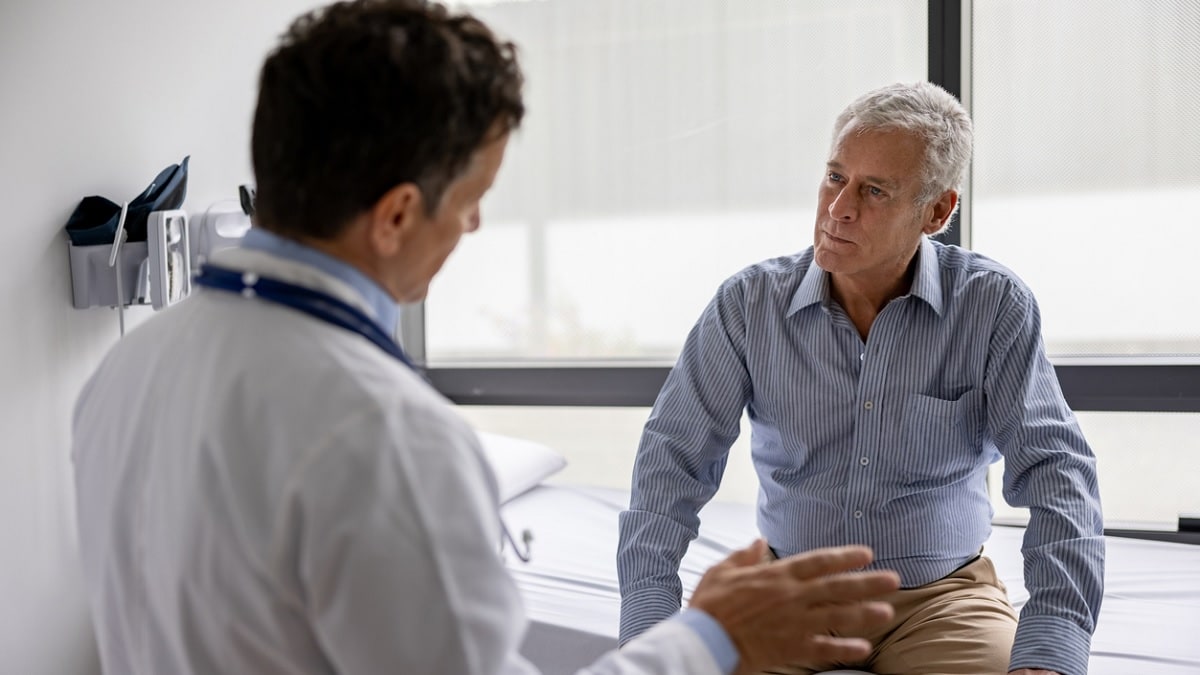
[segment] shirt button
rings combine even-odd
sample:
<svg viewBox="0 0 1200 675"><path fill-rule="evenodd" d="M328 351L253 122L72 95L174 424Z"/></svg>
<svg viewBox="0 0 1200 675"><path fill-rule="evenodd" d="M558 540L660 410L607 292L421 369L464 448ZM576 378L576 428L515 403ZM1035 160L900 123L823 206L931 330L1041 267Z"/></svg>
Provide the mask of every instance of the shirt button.
<svg viewBox="0 0 1200 675"><path fill-rule="evenodd" d="M860 353L860 361L865 361L865 351L864 353Z"/></svg>
<svg viewBox="0 0 1200 675"><path fill-rule="evenodd" d="M857 519L858 519L862 518L863 514L861 510L856 510L853 515Z"/></svg>
<svg viewBox="0 0 1200 675"><path fill-rule="evenodd" d="M869 458L865 457L861 457L859 461L861 466L867 466L869 463Z"/></svg>
<svg viewBox="0 0 1200 675"><path fill-rule="evenodd" d="M869 410L873 409L873 402L868 400L863 403L865 409Z"/></svg>

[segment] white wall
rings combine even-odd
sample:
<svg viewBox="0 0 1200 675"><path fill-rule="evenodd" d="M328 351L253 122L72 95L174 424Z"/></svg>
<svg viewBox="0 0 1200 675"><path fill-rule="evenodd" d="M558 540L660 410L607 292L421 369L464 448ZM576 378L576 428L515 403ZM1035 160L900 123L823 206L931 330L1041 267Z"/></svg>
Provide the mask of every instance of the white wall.
<svg viewBox="0 0 1200 675"><path fill-rule="evenodd" d="M136 196L163 167L192 155L187 209L196 213L219 199L236 198L236 185L250 180L248 140L259 63L291 18L317 3L306 0L87 0L0 0L0 203L7 215L0 227L0 538L0 574L5 590L0 608L0 672L34 674L98 672L77 566L69 446L69 418L73 400L86 377L118 335L117 315L111 309L72 310L63 224L82 196L99 194L119 202Z"/></svg>

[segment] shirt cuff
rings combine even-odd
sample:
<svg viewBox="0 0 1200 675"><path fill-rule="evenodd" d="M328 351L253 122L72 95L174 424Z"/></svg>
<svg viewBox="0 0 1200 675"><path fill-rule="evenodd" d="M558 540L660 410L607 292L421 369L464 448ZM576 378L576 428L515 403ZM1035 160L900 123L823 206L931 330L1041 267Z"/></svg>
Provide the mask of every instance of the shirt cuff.
<svg viewBox="0 0 1200 675"><path fill-rule="evenodd" d="M1050 670L1065 675L1086 675L1088 669L1091 635L1069 619L1052 616L1022 616L1018 624L1010 665L1010 671L1023 668Z"/></svg>
<svg viewBox="0 0 1200 675"><path fill-rule="evenodd" d="M653 586L632 590L623 589L620 616L619 644L622 646L660 622L677 615L680 610L680 601L679 594L665 588Z"/></svg>
<svg viewBox="0 0 1200 675"><path fill-rule="evenodd" d="M686 609L679 616L679 620L696 632L709 650L718 665L725 674L732 674L737 667L740 658L736 648L725 629L713 618L702 610L694 609Z"/></svg>

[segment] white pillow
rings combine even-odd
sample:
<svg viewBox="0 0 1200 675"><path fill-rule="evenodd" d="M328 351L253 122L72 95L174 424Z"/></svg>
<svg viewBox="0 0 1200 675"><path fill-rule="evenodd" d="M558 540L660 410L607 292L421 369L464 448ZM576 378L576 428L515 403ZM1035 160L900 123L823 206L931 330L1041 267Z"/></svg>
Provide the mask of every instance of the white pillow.
<svg viewBox="0 0 1200 675"><path fill-rule="evenodd" d="M499 490L499 502L503 504L534 487L550 476L562 470L566 465L566 459L557 451L535 442L481 431L476 431L482 446L484 456L495 474Z"/></svg>

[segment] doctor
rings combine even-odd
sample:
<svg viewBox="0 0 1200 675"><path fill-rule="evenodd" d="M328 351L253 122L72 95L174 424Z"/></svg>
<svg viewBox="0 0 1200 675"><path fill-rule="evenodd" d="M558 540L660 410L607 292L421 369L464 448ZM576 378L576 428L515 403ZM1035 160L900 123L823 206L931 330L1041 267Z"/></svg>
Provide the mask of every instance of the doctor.
<svg viewBox="0 0 1200 675"><path fill-rule="evenodd" d="M418 301L462 235L480 227L479 204L501 165L508 136L522 119L521 77L511 44L500 42L478 20L415 0L358 0L299 17L263 66L251 145L258 192L256 222L241 248L213 258L198 280L200 292L142 325L112 349L83 390L74 413L74 448L82 559L103 669L113 673L531 673L535 669L517 653L526 625L517 589L500 560L496 489L473 432L421 378L392 339L399 303ZM848 658L867 653L865 641L827 637L882 623L892 615L889 605L868 601L898 587L894 573L849 573L871 561L866 548L828 549L767 564L761 540L708 571L691 598L690 608L586 669L590 673L731 673L801 657Z"/></svg>

